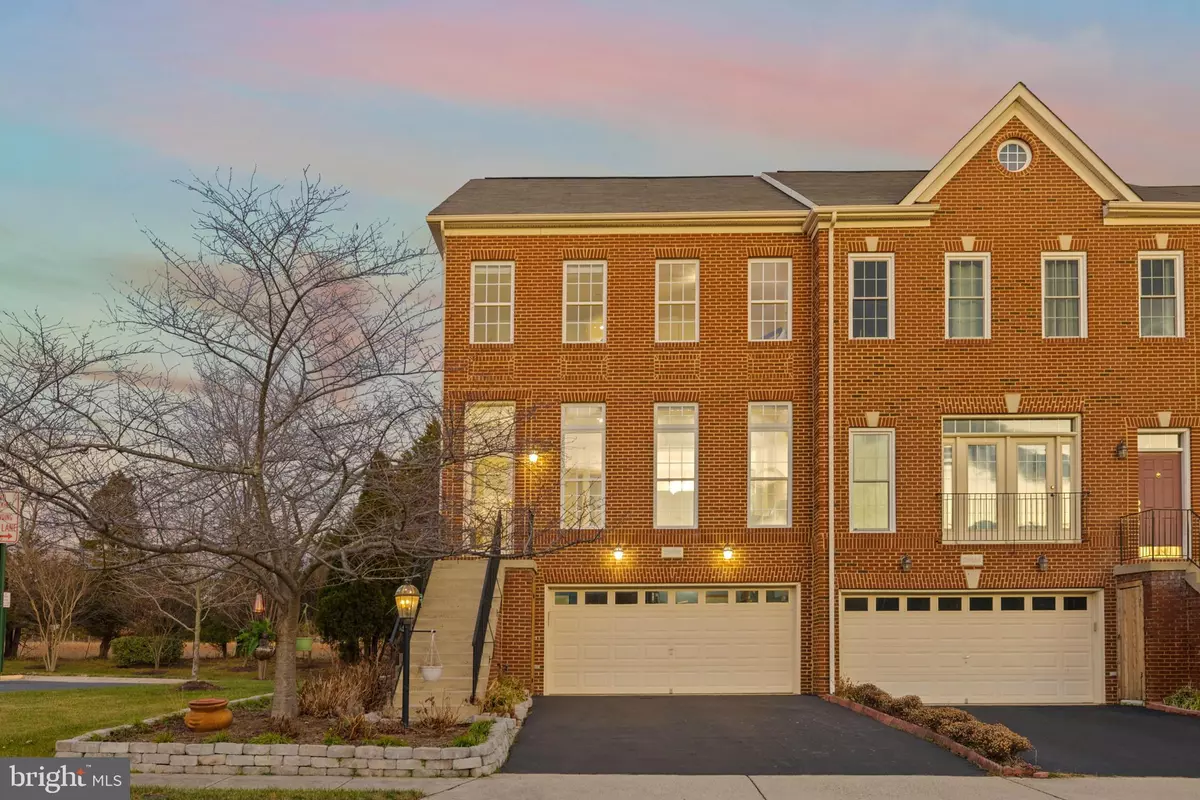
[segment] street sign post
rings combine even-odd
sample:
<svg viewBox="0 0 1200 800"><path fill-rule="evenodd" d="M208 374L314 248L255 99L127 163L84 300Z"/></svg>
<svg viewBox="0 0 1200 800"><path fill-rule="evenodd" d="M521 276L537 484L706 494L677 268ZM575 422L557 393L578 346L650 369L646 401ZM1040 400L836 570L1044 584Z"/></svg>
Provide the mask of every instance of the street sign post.
<svg viewBox="0 0 1200 800"><path fill-rule="evenodd" d="M3 603L0 603L0 674L4 670L4 651L7 640L7 610L10 604L10 595L5 589L5 577L7 546L18 542L20 531L20 496L16 491L0 492L0 594L3 598Z"/></svg>

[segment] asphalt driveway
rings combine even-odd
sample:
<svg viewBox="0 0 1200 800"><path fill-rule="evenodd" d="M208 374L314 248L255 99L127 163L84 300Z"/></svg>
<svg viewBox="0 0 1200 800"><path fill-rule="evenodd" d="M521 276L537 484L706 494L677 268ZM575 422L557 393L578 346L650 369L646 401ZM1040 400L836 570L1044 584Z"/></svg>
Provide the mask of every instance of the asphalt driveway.
<svg viewBox="0 0 1200 800"><path fill-rule="evenodd" d="M975 766L937 746L811 696L765 696L539 697L502 771L512 773L726 775L844 774L849 775L983 775Z"/></svg>
<svg viewBox="0 0 1200 800"><path fill-rule="evenodd" d="M1154 711L1132 706L972 706L965 709L983 721L1002 723L1030 739L1034 750L1026 754L1026 759L1051 771L1106 776L1200 777L1200 719Z"/></svg>

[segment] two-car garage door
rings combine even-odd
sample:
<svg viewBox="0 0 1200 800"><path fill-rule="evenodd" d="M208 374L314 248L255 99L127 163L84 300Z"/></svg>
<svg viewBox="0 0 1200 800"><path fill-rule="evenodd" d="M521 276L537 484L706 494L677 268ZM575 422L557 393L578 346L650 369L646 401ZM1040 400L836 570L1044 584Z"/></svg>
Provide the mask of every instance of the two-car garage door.
<svg viewBox="0 0 1200 800"><path fill-rule="evenodd" d="M1101 593L1031 593L957 594L849 593L842 596L840 613L841 675L852 681L874 683L894 694L917 694L930 703L1053 704L1104 703Z"/></svg>
<svg viewBox="0 0 1200 800"><path fill-rule="evenodd" d="M750 587L703 587L575 588L551 589L547 598L546 631L546 694L682 694L791 693L795 685L796 615L797 600L794 588Z"/></svg>

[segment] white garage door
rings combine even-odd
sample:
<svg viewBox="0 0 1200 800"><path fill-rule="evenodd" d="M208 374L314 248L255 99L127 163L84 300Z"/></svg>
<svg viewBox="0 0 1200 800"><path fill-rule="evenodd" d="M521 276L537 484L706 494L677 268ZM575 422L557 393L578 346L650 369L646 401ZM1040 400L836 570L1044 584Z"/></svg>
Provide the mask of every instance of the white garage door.
<svg viewBox="0 0 1200 800"><path fill-rule="evenodd" d="M656 694L785 693L793 692L795 664L796 593L793 589L756 587L642 588L561 588L548 591L546 630L546 694Z"/></svg>
<svg viewBox="0 0 1200 800"><path fill-rule="evenodd" d="M850 681L874 683L895 695L916 694L929 703L1042 704L1104 703L1102 672L1102 606L1100 593L1014 593L1010 594L948 594L944 595L846 594L841 597L841 675Z"/></svg>

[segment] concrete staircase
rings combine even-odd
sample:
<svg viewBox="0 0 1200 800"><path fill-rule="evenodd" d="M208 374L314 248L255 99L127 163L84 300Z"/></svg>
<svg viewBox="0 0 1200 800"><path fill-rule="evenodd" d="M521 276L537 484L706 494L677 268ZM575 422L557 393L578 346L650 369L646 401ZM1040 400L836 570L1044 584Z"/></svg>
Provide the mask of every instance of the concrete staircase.
<svg viewBox="0 0 1200 800"><path fill-rule="evenodd" d="M416 623L417 630L435 630L437 648L443 668L440 679L433 682L425 681L420 674L420 666L427 661L430 635L426 633L414 633L412 643L411 707L414 713L431 696L440 706L445 700L460 709L460 716L464 717L476 712L469 704L471 693L472 640L487 563L485 558L458 560L441 560L434 562ZM501 582L497 582L480 667L479 693L485 691L493 644L493 638L500 601Z"/></svg>

